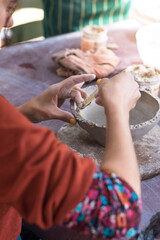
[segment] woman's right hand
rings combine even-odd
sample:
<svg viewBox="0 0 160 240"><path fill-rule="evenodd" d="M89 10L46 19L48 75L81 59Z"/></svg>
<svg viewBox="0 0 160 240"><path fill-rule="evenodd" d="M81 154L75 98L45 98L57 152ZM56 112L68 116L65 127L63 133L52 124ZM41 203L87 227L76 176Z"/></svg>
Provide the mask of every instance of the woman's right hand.
<svg viewBox="0 0 160 240"><path fill-rule="evenodd" d="M129 111L135 107L137 101L141 96L138 85L130 73L121 73L110 79L102 79L99 84L99 93L96 102L103 105L104 107L107 118L106 139L105 149L103 159L101 165L101 169L105 172L106 170L115 173L121 177L127 182L128 182L138 195L140 196L141 192L140 183L140 178L138 166L137 159L134 148L129 124Z"/></svg>
<svg viewBox="0 0 160 240"><path fill-rule="evenodd" d="M96 103L104 106L106 114L111 111L112 112L118 108L126 113L130 113L128 112L135 107L137 101L140 97L141 95L139 90L139 86L132 75L133 74L123 72L123 73L118 74L112 78L111 79L107 79L107 78L101 80L98 86L99 88L99 92L96 98Z"/></svg>

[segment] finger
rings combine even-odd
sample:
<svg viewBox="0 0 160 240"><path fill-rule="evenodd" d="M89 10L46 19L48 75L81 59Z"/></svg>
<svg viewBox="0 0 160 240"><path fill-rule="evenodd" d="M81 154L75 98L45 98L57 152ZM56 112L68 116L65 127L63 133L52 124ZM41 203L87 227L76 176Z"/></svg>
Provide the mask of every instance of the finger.
<svg viewBox="0 0 160 240"><path fill-rule="evenodd" d="M60 109L57 109L56 114L56 119L69 123L74 124L76 123L76 119L74 117L70 112L64 111Z"/></svg>
<svg viewBox="0 0 160 240"><path fill-rule="evenodd" d="M69 89L70 87L71 89L74 85L84 82L88 82L93 80L97 77L96 76L95 74L82 74L84 75L80 75L72 76L68 78L61 82L66 85L64 86Z"/></svg>
<svg viewBox="0 0 160 240"><path fill-rule="evenodd" d="M139 89L138 94L138 98L140 98L141 97L141 93Z"/></svg>
<svg viewBox="0 0 160 240"><path fill-rule="evenodd" d="M136 88L139 89L140 87L138 83L134 80L136 85Z"/></svg>
<svg viewBox="0 0 160 240"><path fill-rule="evenodd" d="M141 93L138 89L137 94L137 102L140 97L141 97Z"/></svg>
<svg viewBox="0 0 160 240"><path fill-rule="evenodd" d="M80 83L73 86L73 88L81 88L83 86L84 82L84 81Z"/></svg>
<svg viewBox="0 0 160 240"><path fill-rule="evenodd" d="M111 79L107 78L102 78L104 79L100 79L100 82L98 79L98 83L97 86L100 87L105 84L107 84L105 83L111 81L112 77Z"/></svg>
<svg viewBox="0 0 160 240"><path fill-rule="evenodd" d="M129 78L134 79L133 74L132 74L129 72L121 71L123 72L121 72L114 76L121 76Z"/></svg>
<svg viewBox="0 0 160 240"><path fill-rule="evenodd" d="M71 91L77 90L75 91L79 91L83 99L87 98L88 97L88 93L84 90L80 88L73 88L73 90Z"/></svg>
<svg viewBox="0 0 160 240"><path fill-rule="evenodd" d="M99 97L99 93L98 91L95 95L95 98Z"/></svg>
<svg viewBox="0 0 160 240"><path fill-rule="evenodd" d="M75 101L78 106L83 100L81 93L81 92L73 89L71 93L71 99Z"/></svg>
<svg viewBox="0 0 160 240"><path fill-rule="evenodd" d="M95 101L96 103L97 104L101 106L103 106L103 104L100 98L101 97L97 97Z"/></svg>
<svg viewBox="0 0 160 240"><path fill-rule="evenodd" d="M133 109L133 107L134 109L136 105L138 100L141 96L141 94L139 90L136 90L136 92L134 96L134 100L129 110Z"/></svg>

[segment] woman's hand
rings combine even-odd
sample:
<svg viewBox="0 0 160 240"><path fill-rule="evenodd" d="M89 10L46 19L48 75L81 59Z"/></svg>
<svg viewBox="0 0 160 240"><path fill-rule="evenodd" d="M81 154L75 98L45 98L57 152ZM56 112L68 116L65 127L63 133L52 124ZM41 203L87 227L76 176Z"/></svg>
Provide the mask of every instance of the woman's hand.
<svg viewBox="0 0 160 240"><path fill-rule="evenodd" d="M70 77L59 83L50 86L47 90L43 92L39 95L32 99L28 102L18 107L19 111L23 114L30 120L35 123L40 122L45 120L56 119L62 120L66 122L75 123L75 120L73 115L69 112L64 111L60 109L61 106L67 98L70 98L74 100L77 104L78 105L81 101L87 97L87 93L83 90L82 91L81 87L84 83L92 80L96 78L94 74L85 74L83 75L79 75Z"/></svg>
<svg viewBox="0 0 160 240"><path fill-rule="evenodd" d="M96 102L104 106L105 112L107 117L106 140L104 155L101 165L101 169L104 171L108 171L113 172L122 177L125 181L127 181L140 197L141 192L140 187L140 178L137 160L132 140L130 128L129 123L129 111L135 107L137 101L140 97L139 86L134 80L133 76L128 73L122 73L117 75L111 79L103 79L99 84L99 93L97 97Z"/></svg>
<svg viewBox="0 0 160 240"><path fill-rule="evenodd" d="M99 92L96 98L96 103L104 106L106 114L107 113L115 111L113 110L117 111L117 108L128 114L130 110L134 108L138 99L139 99L141 95L139 90L139 86L132 75L129 73L124 72L117 75L110 79L102 79L98 86L99 86Z"/></svg>

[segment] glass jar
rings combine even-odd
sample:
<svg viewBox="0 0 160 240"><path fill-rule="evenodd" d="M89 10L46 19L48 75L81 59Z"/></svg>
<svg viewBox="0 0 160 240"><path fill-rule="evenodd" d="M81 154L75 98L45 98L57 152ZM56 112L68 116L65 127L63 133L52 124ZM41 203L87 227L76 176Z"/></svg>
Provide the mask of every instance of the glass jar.
<svg viewBox="0 0 160 240"><path fill-rule="evenodd" d="M88 26L84 27L83 32L83 34L81 40L81 50L85 52L89 50L96 50L100 47L106 47L107 43L107 38L108 40L107 33L106 28L105 28L102 26L90 25L92 26Z"/></svg>
<svg viewBox="0 0 160 240"><path fill-rule="evenodd" d="M129 72L134 75L134 77L135 81L139 84L140 88L140 90L144 90L149 92L157 96L159 95L160 85L160 70L156 69L158 68L151 67L141 64L137 65L133 65L129 66L126 70L126 72Z"/></svg>
<svg viewBox="0 0 160 240"><path fill-rule="evenodd" d="M154 82L142 83L138 84L140 85L140 90L144 91L142 90L144 90L149 92L157 96L159 95L160 83L160 81L156 81Z"/></svg>

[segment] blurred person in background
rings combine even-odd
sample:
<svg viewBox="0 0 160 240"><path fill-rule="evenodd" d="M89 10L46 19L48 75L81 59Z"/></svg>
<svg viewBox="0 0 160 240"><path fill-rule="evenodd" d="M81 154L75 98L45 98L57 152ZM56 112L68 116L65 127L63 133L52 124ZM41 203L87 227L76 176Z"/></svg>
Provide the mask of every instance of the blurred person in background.
<svg viewBox="0 0 160 240"><path fill-rule="evenodd" d="M103 25L123 20L128 18L128 16L131 4L131 0L75 0L77 1L71 0L42 0L44 7L44 29L45 37L48 37L56 35L70 32L77 31L81 29L87 25Z"/></svg>

